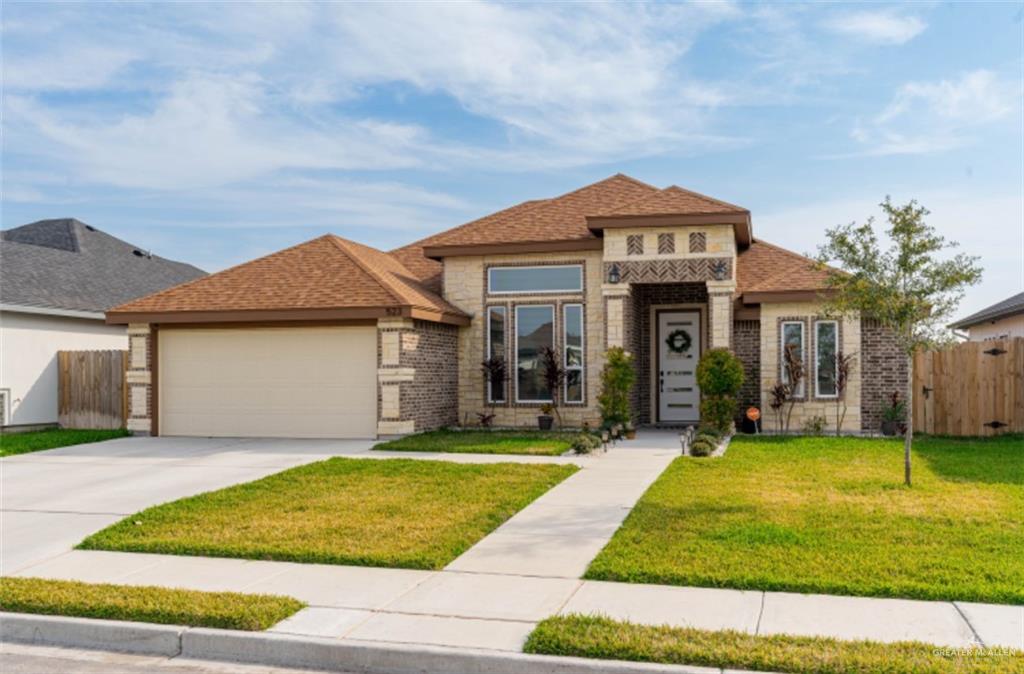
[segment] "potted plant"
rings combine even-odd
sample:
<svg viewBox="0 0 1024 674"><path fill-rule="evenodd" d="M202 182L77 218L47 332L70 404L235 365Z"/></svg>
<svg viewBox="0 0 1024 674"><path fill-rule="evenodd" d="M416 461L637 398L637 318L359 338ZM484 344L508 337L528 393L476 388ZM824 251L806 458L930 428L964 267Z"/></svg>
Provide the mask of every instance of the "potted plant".
<svg viewBox="0 0 1024 674"><path fill-rule="evenodd" d="M636 439L636 429L634 425L630 420L625 423L625 435L626 439L631 440Z"/></svg>
<svg viewBox="0 0 1024 674"><path fill-rule="evenodd" d="M902 400L898 391L894 391L890 396L889 403L883 410L881 429L882 434L886 436L894 436L902 432L906 418L906 402Z"/></svg>
<svg viewBox="0 0 1024 674"><path fill-rule="evenodd" d="M537 417L539 430L547 431L552 429L554 418L551 413L554 411L554 406L549 403L543 403L540 407L541 414Z"/></svg>

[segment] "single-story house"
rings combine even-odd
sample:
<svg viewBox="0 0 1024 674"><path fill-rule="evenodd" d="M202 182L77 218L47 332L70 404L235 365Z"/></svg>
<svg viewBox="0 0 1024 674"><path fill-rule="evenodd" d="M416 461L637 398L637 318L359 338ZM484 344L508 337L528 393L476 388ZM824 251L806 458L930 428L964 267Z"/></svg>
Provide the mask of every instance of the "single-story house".
<svg viewBox="0 0 1024 674"><path fill-rule="evenodd" d="M949 326L952 330L967 330L967 341L982 341L1020 337L1024 337L1024 292L1021 292L954 323Z"/></svg>
<svg viewBox="0 0 1024 674"><path fill-rule="evenodd" d="M58 390L57 351L128 349L128 339L125 326L106 323L104 312L113 306L204 275L203 271L190 265L155 256L73 218L40 221L0 232L0 427L28 427L52 425L58 422Z"/></svg>
<svg viewBox="0 0 1024 674"><path fill-rule="evenodd" d="M620 174L557 197L525 202L387 253L330 234L215 274L117 307L107 313L108 323L127 325L131 340L131 429L139 433L210 436L367 437L407 433L476 420L476 413L493 412L497 426L535 426L540 406L553 398L541 375L539 354L547 346L559 352L568 375L557 398L565 424L599 423L600 374L606 349L618 345L635 354L637 376L632 412L638 424L680 425L698 422L700 394L694 375L698 357L709 347L731 348L745 364L747 378L740 403L767 409L768 390L782 376L780 356L784 343L794 344L809 368L792 420L795 429L808 417L833 413L836 391L829 358L835 351L858 354L858 366L846 392L846 431L878 431L884 399L894 390L905 391L906 369L892 336L873 320L824 316L820 304L826 276L806 258L755 237L749 210L675 186L661 189ZM502 356L509 365L509 381L487 384L480 364L490 356Z"/></svg>

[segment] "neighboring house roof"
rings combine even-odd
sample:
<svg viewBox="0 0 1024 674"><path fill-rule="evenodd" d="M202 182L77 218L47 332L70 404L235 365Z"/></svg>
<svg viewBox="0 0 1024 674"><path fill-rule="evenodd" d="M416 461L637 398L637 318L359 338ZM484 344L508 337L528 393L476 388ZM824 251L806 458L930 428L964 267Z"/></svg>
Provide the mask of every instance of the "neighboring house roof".
<svg viewBox="0 0 1024 674"><path fill-rule="evenodd" d="M416 276L397 259L381 251L332 235L327 235L159 293L115 307L108 314L108 320L121 323L140 319L153 322L268 320L314 320L334 318L373 318L383 316L403 316L455 323L468 323L467 315L425 287Z"/></svg>
<svg viewBox="0 0 1024 674"><path fill-rule="evenodd" d="M746 302L753 303L761 299L767 299L774 295L789 293L804 293L823 290L827 288L828 271L819 267L814 260L757 238L747 249L740 252L737 259L737 291L742 293Z"/></svg>
<svg viewBox="0 0 1024 674"><path fill-rule="evenodd" d="M0 232L0 268L3 272L0 287L0 304L5 308L26 307L36 312L87 316L99 314L116 305L206 275L203 271L191 265L153 255L73 218L40 221Z"/></svg>
<svg viewBox="0 0 1024 674"><path fill-rule="evenodd" d="M954 323L948 326L952 329L961 329L1015 315L1024 313L1024 291L1008 298Z"/></svg>

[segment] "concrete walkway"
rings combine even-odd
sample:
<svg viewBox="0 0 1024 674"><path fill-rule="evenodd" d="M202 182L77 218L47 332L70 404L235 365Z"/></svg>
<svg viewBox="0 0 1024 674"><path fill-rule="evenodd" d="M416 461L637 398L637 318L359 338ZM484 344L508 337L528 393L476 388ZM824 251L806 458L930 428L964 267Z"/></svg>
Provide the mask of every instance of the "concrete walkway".
<svg viewBox="0 0 1024 674"><path fill-rule="evenodd" d="M273 628L273 632L364 641L518 651L537 621L556 614L598 614L645 624L736 630L754 634L794 634L883 641L916 640L949 647L990 646L1024 648L1024 607L627 584L579 580L587 565L609 539L643 492L678 454L677 434L648 432L602 455L591 457L521 457L398 453L404 457L478 462L509 461L577 463L582 469L528 506L440 572L74 550L28 564L14 575L132 584L291 595L311 606ZM391 453L369 452L367 447L333 445L323 447L315 458L336 454L385 458ZM215 463L256 462L251 449L248 456L212 459ZM292 456L265 461L277 471L279 463L314 459ZM168 464L151 455L139 459L162 468Z"/></svg>

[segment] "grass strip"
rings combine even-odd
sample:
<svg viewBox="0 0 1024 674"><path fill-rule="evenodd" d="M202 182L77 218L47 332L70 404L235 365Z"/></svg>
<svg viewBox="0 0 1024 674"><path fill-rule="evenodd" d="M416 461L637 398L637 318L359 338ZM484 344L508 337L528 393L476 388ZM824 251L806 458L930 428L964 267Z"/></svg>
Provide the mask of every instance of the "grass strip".
<svg viewBox="0 0 1024 674"><path fill-rule="evenodd" d="M722 668L807 674L1016 674L1024 672L1024 652L1005 649L952 649L916 642L884 643L782 635L756 636L734 631L714 631L663 626L646 626L594 616L568 615L543 620L528 637L523 650L528 653Z"/></svg>
<svg viewBox="0 0 1024 674"><path fill-rule="evenodd" d="M102 430L72 429L51 429L47 430L21 433L0 433L0 457L20 454L68 446L102 441L127 436L129 432L124 429Z"/></svg>
<svg viewBox="0 0 1024 674"><path fill-rule="evenodd" d="M386 567L440 569L553 486L576 471L576 466L502 463L485 465L409 459L358 459L334 458L270 475L262 479L152 507L127 518L85 539L78 548L90 549Z"/></svg>
<svg viewBox="0 0 1024 674"><path fill-rule="evenodd" d="M570 449L573 435L567 432L512 431L499 430L491 431L462 431L438 430L406 436L376 445L373 449L387 451L510 454L554 456L563 454Z"/></svg>
<svg viewBox="0 0 1024 674"><path fill-rule="evenodd" d="M9 612L65 616L253 631L264 630L305 608L304 603L290 597L226 592L208 592L158 587L86 583L74 581L16 577L0 577L0 610Z"/></svg>

